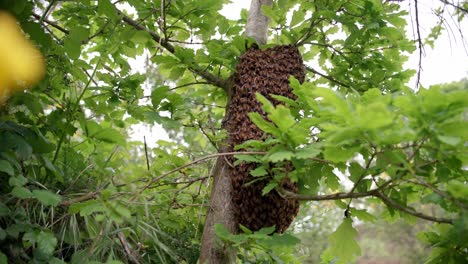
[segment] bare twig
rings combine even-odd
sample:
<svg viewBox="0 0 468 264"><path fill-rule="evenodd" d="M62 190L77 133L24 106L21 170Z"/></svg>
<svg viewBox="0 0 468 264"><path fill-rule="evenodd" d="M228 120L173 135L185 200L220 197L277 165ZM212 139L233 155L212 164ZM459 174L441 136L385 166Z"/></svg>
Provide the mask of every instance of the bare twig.
<svg viewBox="0 0 468 264"><path fill-rule="evenodd" d="M347 88L350 88L350 86L339 81L330 76L324 74L319 72L311 67L307 66L306 65L306 69L311 72L320 76L330 81L340 85Z"/></svg>
<svg viewBox="0 0 468 264"><path fill-rule="evenodd" d="M359 193L343 193L341 192L332 194L324 195L303 195L292 192L282 189L278 189L278 192L286 198L290 198L305 201L313 201L334 200L338 200L352 198L377 197L382 200L386 205L390 207L404 212L419 218L434 222L440 223L444 223L453 224L454 220L449 218L443 218L431 216L418 212L413 209L404 206L399 204L383 194L380 190L381 188L376 189L365 192Z"/></svg>
<svg viewBox="0 0 468 264"><path fill-rule="evenodd" d="M418 212L411 208L402 205L394 201L390 198L386 196L382 193L377 191L378 192L373 192L373 196L377 197L380 199L388 206L404 212L419 218L434 222L441 223L453 224L454 220L453 219L445 218L441 218L427 215L420 212Z"/></svg>
<svg viewBox="0 0 468 264"><path fill-rule="evenodd" d="M423 48L420 30L419 17L418 5L418 1L416 0L414 0L415 9L415 13L416 27L417 37L419 53L419 58L417 75L416 84L416 89L419 89L420 84L420 80L422 68L422 62Z"/></svg>
<svg viewBox="0 0 468 264"><path fill-rule="evenodd" d="M446 0L439 0L443 3L447 5L451 6L460 11L466 14L468 14L468 10L464 8L460 5L455 5L455 4L450 2Z"/></svg>
<svg viewBox="0 0 468 264"><path fill-rule="evenodd" d="M121 230L119 233L118 231L118 237L127 255L130 262L133 263L137 264L141 263L141 260L139 260L139 254L133 251L128 244L128 243L124 235Z"/></svg>
<svg viewBox="0 0 468 264"><path fill-rule="evenodd" d="M150 171L150 165L148 153L146 139L145 135L144 137L144 146L145 154L146 162L147 170Z"/></svg>
<svg viewBox="0 0 468 264"><path fill-rule="evenodd" d="M32 13L32 16L38 20L41 21L41 20L46 23L62 32L66 34L69 34L69 30L66 29L57 24L56 22L48 20L49 19L41 18L43 17L35 13Z"/></svg>
<svg viewBox="0 0 468 264"><path fill-rule="evenodd" d="M152 179L131 198L130 201L134 201L141 193L147 189L153 184L163 178L171 174L193 165L201 162L207 160L224 156L239 155L265 155L267 152L250 151L252 152L245 151L247 152L233 152L219 153L208 155L181 166L162 174L161 175L157 177Z"/></svg>

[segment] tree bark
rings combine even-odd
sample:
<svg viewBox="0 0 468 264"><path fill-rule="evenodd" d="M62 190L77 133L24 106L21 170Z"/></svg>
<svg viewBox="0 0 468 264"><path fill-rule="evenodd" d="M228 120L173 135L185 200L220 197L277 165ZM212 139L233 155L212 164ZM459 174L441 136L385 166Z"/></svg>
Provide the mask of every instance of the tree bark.
<svg viewBox="0 0 468 264"><path fill-rule="evenodd" d="M213 181L213 185L210 200L210 205L208 210L201 241L201 249L199 261L201 264L234 263L235 261L235 252L230 251L224 247L217 237L214 230L214 224L218 223L224 225L232 234L237 229L232 198L232 188L229 171L229 166L223 157L219 157L212 171Z"/></svg>
<svg viewBox="0 0 468 264"><path fill-rule="evenodd" d="M272 0L252 0L250 8L247 22L246 27L245 36L253 38L258 45L263 45L267 43L268 35L268 30L269 18L263 14L261 10L261 6L264 5L272 6Z"/></svg>
<svg viewBox="0 0 468 264"><path fill-rule="evenodd" d="M199 263L204 264L216 264L235 263L235 252L228 250L217 238L214 229L214 224L218 223L224 225L230 232L235 233L237 230L237 221L235 217L234 207L232 199L232 186L229 172L230 168L226 161L225 157L219 157L212 171L213 179L213 185L210 200L210 205L208 210L201 241L201 249ZM272 6L272 0L252 0L247 23L245 35L254 39L260 45L266 44L268 36L268 28L269 18L262 14L261 9L262 4ZM229 87L228 88L228 106L230 102ZM226 148L222 147L220 152L225 152ZM230 118L226 116L225 119Z"/></svg>

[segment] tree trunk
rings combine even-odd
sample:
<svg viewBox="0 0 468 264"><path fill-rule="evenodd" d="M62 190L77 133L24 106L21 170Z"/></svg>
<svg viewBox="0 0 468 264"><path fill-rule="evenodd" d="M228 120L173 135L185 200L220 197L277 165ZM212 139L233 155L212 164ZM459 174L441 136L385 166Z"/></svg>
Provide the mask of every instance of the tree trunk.
<svg viewBox="0 0 468 264"><path fill-rule="evenodd" d="M213 264L235 263L235 252L230 251L223 246L220 240L218 240L214 231L214 224L219 223L224 225L229 231L233 233L237 231L237 222L235 216L234 207L232 199L232 188L229 170L229 166L226 162L224 157L219 157L213 169L212 173L214 180L210 200L210 205L208 210L201 241L201 249L199 261L202 264L208 263ZM268 35L268 28L269 18L262 14L261 9L261 5L272 5L272 0L252 0L247 23L245 35L254 39L260 45L266 44ZM227 148L221 148L221 152L225 152ZM228 104L230 100L229 95Z"/></svg>

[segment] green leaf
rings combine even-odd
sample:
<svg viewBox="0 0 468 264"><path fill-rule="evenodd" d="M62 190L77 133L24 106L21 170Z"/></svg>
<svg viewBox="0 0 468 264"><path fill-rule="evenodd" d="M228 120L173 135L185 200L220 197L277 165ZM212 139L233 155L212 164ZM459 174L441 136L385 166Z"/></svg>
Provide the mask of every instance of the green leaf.
<svg viewBox="0 0 468 264"><path fill-rule="evenodd" d="M281 105L279 105L276 109L272 110L268 117L272 120L282 133L286 133L291 127L295 125L295 121L291 113L290 109L287 108Z"/></svg>
<svg viewBox="0 0 468 264"><path fill-rule="evenodd" d="M370 222L374 222L377 218L373 215L367 212L367 209L359 209L351 208L350 213L351 211L351 216L354 216L363 221Z"/></svg>
<svg viewBox="0 0 468 264"><path fill-rule="evenodd" d="M10 209L5 204L0 202L0 217L8 216L10 213Z"/></svg>
<svg viewBox="0 0 468 264"><path fill-rule="evenodd" d="M14 174L14 170L10 163L5 160L0 160L0 172L4 172L10 175L11 176L15 175Z"/></svg>
<svg viewBox="0 0 468 264"><path fill-rule="evenodd" d="M9 185L13 187L14 186L24 186L27 182L28 184L28 179L21 175L17 175L19 176L13 176L9 178Z"/></svg>
<svg viewBox="0 0 468 264"><path fill-rule="evenodd" d="M119 131L116 130L111 128L103 128L91 136L97 139L109 143L115 143L121 145L125 145L125 140L124 138Z"/></svg>
<svg viewBox="0 0 468 264"><path fill-rule="evenodd" d="M0 264L8 264L8 259L6 255L1 251L0 252Z"/></svg>
<svg viewBox="0 0 468 264"><path fill-rule="evenodd" d="M295 10L293 13L292 18L290 24L291 27L293 27L295 26L304 20L304 19L306 12L305 12L302 10Z"/></svg>
<svg viewBox="0 0 468 264"><path fill-rule="evenodd" d="M328 239L329 243L329 247L327 249L322 255L322 259L336 258L336 264L343 264L353 262L361 253L360 248L355 239L358 235L357 231L353 228L351 219L347 218L343 220L341 225L337 228L335 232L330 235Z"/></svg>
<svg viewBox="0 0 468 264"><path fill-rule="evenodd" d="M335 162L345 162L352 158L355 154L356 150L354 148L350 148L346 149L341 147L336 147L332 146L330 147L326 147L324 151L324 155L325 159Z"/></svg>
<svg viewBox="0 0 468 264"><path fill-rule="evenodd" d="M115 18L117 17L117 13L114 6L111 2L110 0L99 0L98 3L97 11L100 13L105 15L111 18Z"/></svg>
<svg viewBox="0 0 468 264"><path fill-rule="evenodd" d="M33 193L36 199L38 199L43 205L48 206L57 206L60 202L62 199L62 197L61 196L47 190L33 190L32 194Z"/></svg>
<svg viewBox="0 0 468 264"><path fill-rule="evenodd" d="M438 135L437 138L442 142L449 145L454 146L458 145L461 141L462 143L462 139L459 137L446 136Z"/></svg>
<svg viewBox="0 0 468 264"><path fill-rule="evenodd" d="M255 112L248 114L253 123L258 126L261 130L274 136L277 138L279 138L281 134L281 132L272 124L264 119L263 118L259 113Z"/></svg>
<svg viewBox="0 0 468 264"><path fill-rule="evenodd" d="M48 232L41 231L38 235L37 237L37 241L38 247L41 251L47 255L52 255L57 244L57 238L52 233Z"/></svg>
<svg viewBox="0 0 468 264"><path fill-rule="evenodd" d="M32 198L33 196L33 195L29 189L22 187L16 186L16 188L15 186L11 192L11 196L12 195L21 199L25 199Z"/></svg>
<svg viewBox="0 0 468 264"><path fill-rule="evenodd" d="M144 44L151 40L151 37L148 32L141 30L140 30L136 32L131 39L132 42L136 44Z"/></svg>
<svg viewBox="0 0 468 264"><path fill-rule="evenodd" d="M270 151L270 153L266 156L267 160L273 162L277 162L285 160L290 160L294 155L294 154L292 151L284 150L279 149L281 150L276 150Z"/></svg>
<svg viewBox="0 0 468 264"><path fill-rule="evenodd" d="M6 238L7 234L5 230L0 227L0 241L4 240ZM0 262L1 264L1 260Z"/></svg>
<svg viewBox="0 0 468 264"><path fill-rule="evenodd" d="M253 177L258 177L267 175L268 173L264 167L258 167L255 169L250 171L250 175L255 176Z"/></svg>
<svg viewBox="0 0 468 264"><path fill-rule="evenodd" d="M294 157L300 159L308 159L313 158L317 156L321 153L321 151L318 145L319 144L310 144L303 148L296 151Z"/></svg>
<svg viewBox="0 0 468 264"><path fill-rule="evenodd" d="M270 247L291 247L296 245L300 243L301 241L300 239L296 237L291 234L285 233L287 234L279 234L275 233L274 235L273 233L273 239L267 240L266 239L263 243Z"/></svg>
<svg viewBox="0 0 468 264"><path fill-rule="evenodd" d="M224 225L217 223L215 224L214 225L214 229L217 236L221 239L225 240L229 240L232 236L232 234L228 231Z"/></svg>
<svg viewBox="0 0 468 264"><path fill-rule="evenodd" d="M278 183L276 182L270 182L263 188L262 193L262 195L265 195L278 186Z"/></svg>

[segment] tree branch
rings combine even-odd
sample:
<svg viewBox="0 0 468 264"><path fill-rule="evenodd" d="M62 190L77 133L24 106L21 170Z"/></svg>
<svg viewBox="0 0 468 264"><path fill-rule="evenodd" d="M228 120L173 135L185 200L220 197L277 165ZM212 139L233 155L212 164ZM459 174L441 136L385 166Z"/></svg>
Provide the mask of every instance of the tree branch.
<svg viewBox="0 0 468 264"><path fill-rule="evenodd" d="M311 67L307 66L306 65L306 69L311 72L320 76L330 81L340 85L347 88L350 88L350 86L339 81L330 76L324 74L319 72Z"/></svg>
<svg viewBox="0 0 468 264"><path fill-rule="evenodd" d="M145 31L149 33L154 41L158 43L164 48L171 53L175 55L175 47L165 39L163 39L155 32L142 25L124 14L116 8L118 15L122 16L122 20L131 26L139 30ZM230 84L230 79L222 79L200 67L192 64L193 65L186 65L189 70L196 74L200 76L213 85L221 88L226 91L227 91Z"/></svg>
<svg viewBox="0 0 468 264"><path fill-rule="evenodd" d="M418 89L420 84L420 79L422 68L422 60L423 48L420 30L419 17L418 4L417 0L414 0L415 10L416 29L418 38L417 41L418 41L419 57L418 67L416 83L416 89Z"/></svg>
<svg viewBox="0 0 468 264"><path fill-rule="evenodd" d="M388 206L393 208L404 212L419 218L434 222L441 223L453 224L454 220L453 219L445 218L440 218L423 214L423 213L418 212L408 207L406 207L396 202L382 193L378 191L374 192L373 193L373 197L374 196L380 199Z"/></svg>
<svg viewBox="0 0 468 264"><path fill-rule="evenodd" d="M265 152L259 152L253 151L251 152L231 152L219 153L208 155L181 166L162 174L159 176L150 180L147 184L136 193L130 200L130 201L134 201L141 193L147 189L153 184L163 178L171 174L201 162L207 160L220 157L222 156L243 155L264 155L267 153Z"/></svg>
<svg viewBox="0 0 468 264"><path fill-rule="evenodd" d="M332 194L324 195L306 195L298 194L282 189L278 189L278 191L283 197L305 201L314 201L333 200L337 200L353 198L376 197L383 201L386 205L393 208L404 212L419 218L434 222L440 223L444 223L453 224L454 220L449 218L441 218L427 215L416 211L412 209L399 204L383 194L380 190L380 188L360 193L349 192L345 193L340 192Z"/></svg>

